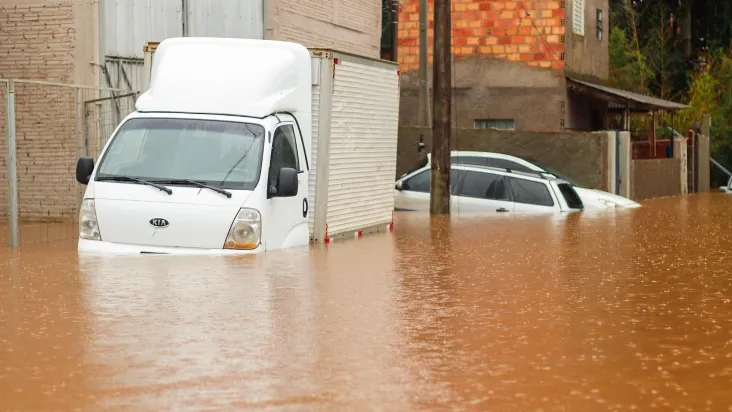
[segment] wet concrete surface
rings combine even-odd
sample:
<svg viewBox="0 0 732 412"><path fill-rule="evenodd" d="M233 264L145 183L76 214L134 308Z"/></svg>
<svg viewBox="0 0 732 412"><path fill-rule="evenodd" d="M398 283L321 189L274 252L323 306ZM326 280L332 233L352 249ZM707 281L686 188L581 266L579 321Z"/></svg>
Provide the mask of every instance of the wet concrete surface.
<svg viewBox="0 0 732 412"><path fill-rule="evenodd" d="M716 194L644 202L644 208L603 213L534 217L502 216L483 217L455 216L450 220L414 213L398 213L394 232L315 247L238 258L139 256L108 259L77 257L74 244L0 250L0 410L129 411L258 410L344 410L649 411L732 411L732 196Z"/></svg>

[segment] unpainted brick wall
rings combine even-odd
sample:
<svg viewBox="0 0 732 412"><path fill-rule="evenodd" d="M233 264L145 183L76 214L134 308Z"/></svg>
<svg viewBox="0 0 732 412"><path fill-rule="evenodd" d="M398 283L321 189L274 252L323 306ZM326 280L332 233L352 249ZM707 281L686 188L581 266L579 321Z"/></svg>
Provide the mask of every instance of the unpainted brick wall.
<svg viewBox="0 0 732 412"><path fill-rule="evenodd" d="M566 1L552 0L531 1L509 0L452 0L452 47L455 59L477 56L489 56L504 60L520 62L530 66L537 67L560 69L564 68L566 17ZM401 68L404 72L418 68L419 42L419 0L405 0L400 3L398 38L398 57ZM428 42L432 45L434 2L429 0L428 13ZM432 48L429 47L429 61L432 62Z"/></svg>
<svg viewBox="0 0 732 412"><path fill-rule="evenodd" d="M76 155L75 90L69 87L47 86L15 83L17 152L20 211L22 221L57 220L75 217L77 208L77 186L74 179L73 171ZM71 82L74 73L75 33L71 1L59 3L46 2L36 5L0 6L0 78L15 78L64 82ZM0 147L0 151L3 155L0 161L0 181L7 182L6 111L5 103L6 95L0 97L3 102L0 106L0 128L3 132ZM7 218L7 190L0 194L0 214Z"/></svg>
<svg viewBox="0 0 732 412"><path fill-rule="evenodd" d="M532 159L569 176L588 187L607 190L607 132L585 133L559 132L525 132L503 131L492 129L453 129L452 142L452 150L483 151L502 153ZM427 128L411 127L400 127L398 144L397 177L415 168L423 162L432 148L431 130ZM419 153L418 146L421 137L425 145L425 151Z"/></svg>

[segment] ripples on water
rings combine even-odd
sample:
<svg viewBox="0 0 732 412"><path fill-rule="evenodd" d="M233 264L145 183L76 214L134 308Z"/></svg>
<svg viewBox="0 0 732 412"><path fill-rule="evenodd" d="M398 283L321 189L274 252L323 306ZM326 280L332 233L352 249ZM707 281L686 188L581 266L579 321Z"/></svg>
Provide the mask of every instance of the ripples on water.
<svg viewBox="0 0 732 412"><path fill-rule="evenodd" d="M3 250L0 256L0 409L19 410L317 410L429 410L452 409L530 411L664 410L727 411L732 403L732 259L731 196L713 195L652 201L637 210L555 217L453 217L451 221L413 213L398 215L394 233L256 257L220 258L147 256L107 259L78 259L73 244L44 249Z"/></svg>

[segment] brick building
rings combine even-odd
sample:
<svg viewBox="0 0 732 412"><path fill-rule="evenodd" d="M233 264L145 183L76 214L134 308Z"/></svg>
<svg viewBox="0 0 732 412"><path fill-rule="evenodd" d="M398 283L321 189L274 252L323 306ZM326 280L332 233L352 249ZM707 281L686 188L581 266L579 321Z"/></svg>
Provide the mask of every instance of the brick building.
<svg viewBox="0 0 732 412"><path fill-rule="evenodd" d="M592 85L602 85L609 76L608 36L607 18L609 11L608 0L452 0L452 44L455 61L454 72L455 123L460 127L469 128L493 127L520 130L601 130L607 127L607 116L610 97L596 93ZM404 125L416 124L418 103L419 0L405 0L399 14L398 56L403 72L401 118ZM433 1L429 0L429 37L432 45L432 27ZM585 82L582 86L574 80Z"/></svg>

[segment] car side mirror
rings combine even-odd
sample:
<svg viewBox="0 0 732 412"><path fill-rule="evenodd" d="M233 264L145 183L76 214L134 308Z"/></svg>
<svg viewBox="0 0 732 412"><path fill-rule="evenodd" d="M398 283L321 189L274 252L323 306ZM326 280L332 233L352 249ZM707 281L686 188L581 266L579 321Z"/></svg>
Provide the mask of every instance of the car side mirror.
<svg viewBox="0 0 732 412"><path fill-rule="evenodd" d="M76 181L83 185L88 185L90 177L93 172L94 168L94 162L93 158L87 157L82 157L78 159L76 169Z"/></svg>
<svg viewBox="0 0 732 412"><path fill-rule="evenodd" d="M403 190L403 181L397 181L395 185L395 189L399 191Z"/></svg>
<svg viewBox="0 0 732 412"><path fill-rule="evenodd" d="M299 186L298 181L298 174L296 170L292 168L282 167L279 172L276 185L270 189L270 193L271 197L292 197L297 195Z"/></svg>

